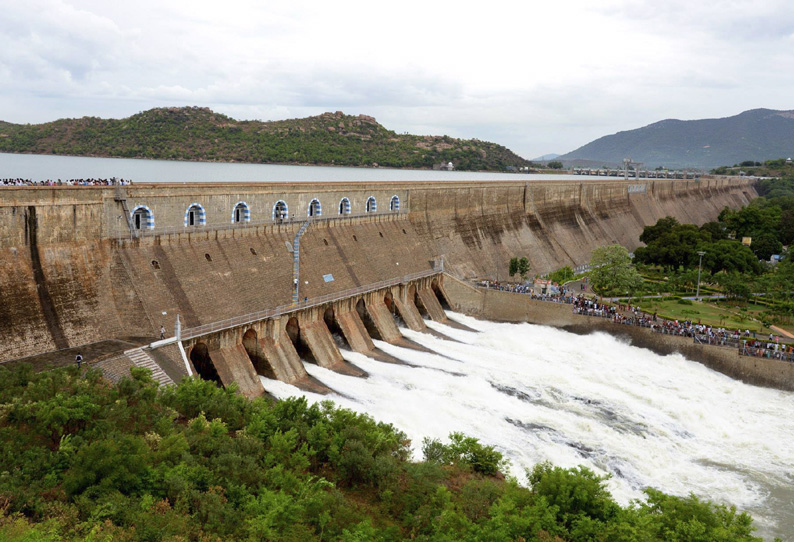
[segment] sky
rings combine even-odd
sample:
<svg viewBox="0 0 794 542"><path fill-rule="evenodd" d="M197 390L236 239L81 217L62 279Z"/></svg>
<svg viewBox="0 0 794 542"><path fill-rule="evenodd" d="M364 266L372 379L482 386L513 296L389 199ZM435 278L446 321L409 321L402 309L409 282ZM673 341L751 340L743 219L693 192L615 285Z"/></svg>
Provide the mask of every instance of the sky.
<svg viewBox="0 0 794 542"><path fill-rule="evenodd" d="M604 0L524 1L370 0L216 0L0 0L0 120L16 123L40 123L67 117L123 118L154 107L205 106L240 120L277 120L310 116L330 111L370 115L395 132L473 138L496 142L529 159L545 154L569 152L597 138L669 118L688 119L728 117L752 108L794 109L794 9L783 0Z"/></svg>

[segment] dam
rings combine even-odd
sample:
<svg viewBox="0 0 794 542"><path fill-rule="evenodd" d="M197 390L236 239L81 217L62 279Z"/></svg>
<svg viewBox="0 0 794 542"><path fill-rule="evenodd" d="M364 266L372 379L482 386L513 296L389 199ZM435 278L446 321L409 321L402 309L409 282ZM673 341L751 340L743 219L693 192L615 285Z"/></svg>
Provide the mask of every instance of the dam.
<svg viewBox="0 0 794 542"><path fill-rule="evenodd" d="M642 183L618 181L500 182L396 182L307 183L291 186L275 183L137 185L117 187L11 187L0 190L0 345L0 362L109 341L129 344L129 355L108 357L122 373L138 362L160 369L166 381L192 373L227 384L234 382L250 398L264 392L257 375L312 387L300 359L334 370L353 374L362 372L342 358L334 338L340 336L353 351L378 355L372 339L396 344L405 341L395 323L395 315L411 330L427 330L426 319L447 322L442 305L473 306L459 282L477 278L506 279L509 258L526 255L535 274L587 262L594 247L616 242L633 250L643 227L666 215L697 225L715 219L724 207L740 208L757 195L750 180L741 179L653 180ZM180 337L157 341L162 325L171 337L178 316Z"/></svg>

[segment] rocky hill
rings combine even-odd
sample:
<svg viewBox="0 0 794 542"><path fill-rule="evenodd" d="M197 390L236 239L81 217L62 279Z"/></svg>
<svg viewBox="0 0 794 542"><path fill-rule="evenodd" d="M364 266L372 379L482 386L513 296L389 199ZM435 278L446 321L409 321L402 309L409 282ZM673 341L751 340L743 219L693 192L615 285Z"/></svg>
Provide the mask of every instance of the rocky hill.
<svg viewBox="0 0 794 542"><path fill-rule="evenodd" d="M728 166L750 160L762 162L770 159L785 158L794 155L794 111L780 111L765 109L755 109L727 118L684 121L671 119L665 120L640 128L602 137L558 158L565 162L583 161L600 164L620 164L627 156L638 162L643 162L646 167L693 168L709 169L724 165Z"/></svg>
<svg viewBox="0 0 794 542"><path fill-rule="evenodd" d="M0 122L0 152L136 158L263 163L275 163L412 168L430 168L442 162L453 162L458 170L504 170L510 166L526 166L530 163L503 146L475 139L465 140L442 136L400 135L383 127L372 117L364 115L352 116L337 112L307 118L268 122L256 121L239 121L205 108L184 107L152 109L124 119L104 119L93 117L59 120L39 125L22 125Z"/></svg>

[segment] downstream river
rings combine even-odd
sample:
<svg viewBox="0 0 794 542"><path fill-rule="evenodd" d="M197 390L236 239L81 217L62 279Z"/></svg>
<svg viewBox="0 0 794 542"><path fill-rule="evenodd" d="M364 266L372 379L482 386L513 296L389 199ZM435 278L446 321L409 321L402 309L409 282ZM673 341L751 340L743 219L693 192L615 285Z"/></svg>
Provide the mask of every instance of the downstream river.
<svg viewBox="0 0 794 542"><path fill-rule="evenodd" d="M46 180L92 178L107 179L112 177L128 179L140 183L245 182L285 182L289 183L308 182L391 181L497 181L509 180L538 181L604 179L615 178L568 175L554 175L441 171L376 168L362 168L229 163L195 162L110 158L100 158L0 153L0 179L11 178L20 178L38 181Z"/></svg>
<svg viewBox="0 0 794 542"><path fill-rule="evenodd" d="M426 323L455 341L402 329L404 335L436 353L425 353L376 341L376 346L407 363L400 365L380 362L346 350L343 357L369 373L368 379L346 376L306 363L309 373L337 392L329 397L309 394L287 384L262 378L266 390L277 397L304 395L312 401L331 399L341 405L393 424L410 436L416 458L420 458L423 437L445 439L451 431L461 431L495 447L510 459L514 476L526 483L525 470L544 460L566 467L584 465L602 474L612 474L608 487L622 505L642 497L647 486L685 497L690 493L752 513L760 536L790 540L794 525L794 393L752 386L731 379L679 355L662 356L624 343L607 334L577 335L538 325L493 323L449 312L450 317L478 331L470 333L432 322Z"/></svg>

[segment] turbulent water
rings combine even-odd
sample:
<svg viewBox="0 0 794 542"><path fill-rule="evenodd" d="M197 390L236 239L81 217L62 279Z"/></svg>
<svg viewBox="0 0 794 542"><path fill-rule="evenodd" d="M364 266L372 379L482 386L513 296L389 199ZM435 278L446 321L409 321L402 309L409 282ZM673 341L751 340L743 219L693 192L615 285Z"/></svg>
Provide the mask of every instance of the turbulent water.
<svg viewBox="0 0 794 542"><path fill-rule="evenodd" d="M675 495L693 494L752 512L761 536L789 539L794 529L794 394L746 385L677 355L663 356L623 343L606 333L581 336L546 327L526 324L498 324L449 313L451 317L479 332L463 331L428 321L428 325L454 340L446 340L402 328L402 334L436 353L425 353L375 341L379 348L404 361L406 365L383 363L350 351L343 351L344 358L368 372L368 379L345 376L306 363L309 373L337 392L329 396L309 394L283 383L262 378L264 387L277 398L303 394L312 401L331 399L343 406L394 424L412 439L415 456L420 459L423 437L445 439L451 431L461 431L497 448L512 462L512 474L525 481L525 470L544 459L565 467L584 465L600 473L611 473L610 490L622 504L641 497L644 487L654 487Z"/></svg>

